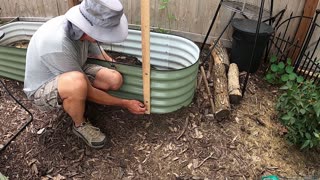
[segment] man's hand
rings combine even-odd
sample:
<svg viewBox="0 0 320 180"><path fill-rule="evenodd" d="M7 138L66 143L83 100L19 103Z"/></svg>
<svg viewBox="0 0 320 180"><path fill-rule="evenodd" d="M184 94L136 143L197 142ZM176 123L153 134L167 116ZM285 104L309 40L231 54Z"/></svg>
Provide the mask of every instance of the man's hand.
<svg viewBox="0 0 320 180"><path fill-rule="evenodd" d="M127 100L124 106L132 113L135 114L144 114L146 110L146 108L144 104L136 100Z"/></svg>
<svg viewBox="0 0 320 180"><path fill-rule="evenodd" d="M100 54L99 59L104 60L111 62L115 62L115 60L107 54L101 46L99 46L100 49L102 54Z"/></svg>

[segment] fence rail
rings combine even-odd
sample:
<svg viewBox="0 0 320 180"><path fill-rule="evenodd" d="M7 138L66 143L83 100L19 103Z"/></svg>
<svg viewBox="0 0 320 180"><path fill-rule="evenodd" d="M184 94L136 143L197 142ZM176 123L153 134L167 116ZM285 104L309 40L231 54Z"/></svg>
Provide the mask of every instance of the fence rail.
<svg viewBox="0 0 320 180"><path fill-rule="evenodd" d="M272 42L270 46L271 53L277 56L279 61L283 61L285 62L288 58L292 58L294 67L294 71L299 75L303 76L307 80L313 80L315 84L320 84L320 55L319 53L320 49L319 44L320 46L320 10L317 10L315 15L313 18L302 16L291 16L287 19L283 21L280 25L276 27L276 31L271 41ZM298 40L295 39L296 33L292 34L287 34L287 30L292 28L295 24L299 24L302 20L307 20L311 22L309 29L306 33L306 37L301 46ZM299 55L297 58L295 54Z"/></svg>
<svg viewBox="0 0 320 180"><path fill-rule="evenodd" d="M156 27L153 29L164 30L170 30L172 34L181 35L195 41L202 42L211 22L213 16L219 4L220 0L170 0L165 8L160 8L163 4L164 0L150 0L151 8L151 26ZM64 14L68 9L68 0L0 0L0 17L53 17ZM274 2L274 13L276 13L285 8L287 8L283 18L285 19L290 16L289 12L295 12L296 15L301 15L305 1L297 0L283 0ZM140 0L119 0L123 3L129 23L135 25L140 25ZM212 38L218 35L226 24L232 13L224 7L218 15L217 21L208 40L212 41ZM224 40L231 39L231 27L223 37ZM259 5L260 1L256 0L246 0L246 3L255 5ZM266 0L266 10L270 9L270 4L271 0ZM294 33L289 30L288 33Z"/></svg>

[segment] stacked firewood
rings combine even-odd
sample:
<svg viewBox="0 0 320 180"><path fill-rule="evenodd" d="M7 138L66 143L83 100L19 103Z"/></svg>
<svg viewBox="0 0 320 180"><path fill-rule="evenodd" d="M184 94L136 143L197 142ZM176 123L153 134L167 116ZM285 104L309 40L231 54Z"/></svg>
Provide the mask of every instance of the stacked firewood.
<svg viewBox="0 0 320 180"><path fill-rule="evenodd" d="M212 49L211 56L211 61L209 62L209 66L207 74L202 66L200 67L202 78L204 80L207 91L209 95L211 108L216 119L223 119L229 117L231 110L231 104L239 104L241 99L242 99L242 95L240 90L239 73L238 65L234 63L230 64L229 57L226 49L219 41L213 50ZM213 83L213 87L211 88L209 87L207 79L211 79Z"/></svg>

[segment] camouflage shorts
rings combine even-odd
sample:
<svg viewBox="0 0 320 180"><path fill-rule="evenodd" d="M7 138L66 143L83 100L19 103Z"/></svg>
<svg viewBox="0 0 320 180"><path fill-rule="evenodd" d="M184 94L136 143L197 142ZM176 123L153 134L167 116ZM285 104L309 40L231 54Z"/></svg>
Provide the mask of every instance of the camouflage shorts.
<svg viewBox="0 0 320 180"><path fill-rule="evenodd" d="M40 110L45 111L51 111L53 110L62 108L62 104L63 102L58 92L58 82L59 76L58 76L43 85L35 92L34 97L34 103ZM86 64L83 68L83 70L86 74L92 84L94 80L97 72L104 67L94 64Z"/></svg>

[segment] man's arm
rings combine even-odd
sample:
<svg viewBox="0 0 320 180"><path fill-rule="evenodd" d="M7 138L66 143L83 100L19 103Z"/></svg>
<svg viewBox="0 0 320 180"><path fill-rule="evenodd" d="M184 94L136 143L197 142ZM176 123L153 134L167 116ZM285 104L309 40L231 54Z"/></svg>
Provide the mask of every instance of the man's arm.
<svg viewBox="0 0 320 180"><path fill-rule="evenodd" d="M112 62L115 62L115 60L114 60L106 53L102 47L100 47L102 54L99 54L97 57L97 59L104 60Z"/></svg>
<svg viewBox="0 0 320 180"><path fill-rule="evenodd" d="M92 86L89 80L87 78L88 88L87 99L90 101L100 104L107 105L118 106L123 107L127 109L132 113L137 114L144 114L146 110L146 108L143 103L140 102L136 100L133 100L123 99L112 96L106 92L96 88Z"/></svg>
<svg viewBox="0 0 320 180"><path fill-rule="evenodd" d="M115 62L115 60L114 60L106 53L102 47L97 44L90 43L89 50L89 57L92 58L98 59L100 60L104 60L112 62Z"/></svg>

